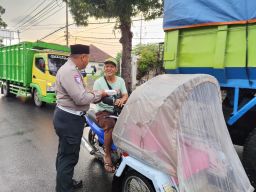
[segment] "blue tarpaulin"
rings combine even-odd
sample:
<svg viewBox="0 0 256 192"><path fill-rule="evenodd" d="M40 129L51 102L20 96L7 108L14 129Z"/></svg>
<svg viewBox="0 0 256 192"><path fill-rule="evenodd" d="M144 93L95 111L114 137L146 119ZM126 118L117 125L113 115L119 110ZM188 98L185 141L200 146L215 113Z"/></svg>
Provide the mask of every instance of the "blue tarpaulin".
<svg viewBox="0 0 256 192"><path fill-rule="evenodd" d="M240 23L238 22L244 23L248 21L256 22L256 5L256 0L165 0L164 5L164 29L170 29L186 27L197 25L211 24L222 23Z"/></svg>

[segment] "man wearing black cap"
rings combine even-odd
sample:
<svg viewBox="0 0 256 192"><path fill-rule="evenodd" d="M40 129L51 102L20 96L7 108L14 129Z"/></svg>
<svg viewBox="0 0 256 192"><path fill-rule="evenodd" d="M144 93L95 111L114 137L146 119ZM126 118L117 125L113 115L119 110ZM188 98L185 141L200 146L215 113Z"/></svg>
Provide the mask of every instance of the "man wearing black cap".
<svg viewBox="0 0 256 192"><path fill-rule="evenodd" d="M99 101L103 97L107 95L104 91L88 91L84 83L80 70L85 68L87 66L89 59L89 46L78 44L76 45L71 45L71 54L69 60L58 70L56 77L56 91L57 105L54 114L53 122L56 133L59 138L59 143L56 164L57 175L56 180L56 192L70 192L74 189L82 187L82 181L75 181L73 178L74 168L78 161L79 157L80 145L85 122L84 113L89 109L90 103Z"/></svg>

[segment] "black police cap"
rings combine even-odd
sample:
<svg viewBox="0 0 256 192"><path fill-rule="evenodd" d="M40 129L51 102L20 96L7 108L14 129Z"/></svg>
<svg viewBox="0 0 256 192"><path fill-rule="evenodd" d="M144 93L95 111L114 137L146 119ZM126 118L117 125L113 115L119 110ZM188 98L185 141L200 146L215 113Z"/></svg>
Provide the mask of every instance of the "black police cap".
<svg viewBox="0 0 256 192"><path fill-rule="evenodd" d="M89 46L80 44L74 44L76 45L72 45L70 46L71 52L71 54L89 54L90 52Z"/></svg>

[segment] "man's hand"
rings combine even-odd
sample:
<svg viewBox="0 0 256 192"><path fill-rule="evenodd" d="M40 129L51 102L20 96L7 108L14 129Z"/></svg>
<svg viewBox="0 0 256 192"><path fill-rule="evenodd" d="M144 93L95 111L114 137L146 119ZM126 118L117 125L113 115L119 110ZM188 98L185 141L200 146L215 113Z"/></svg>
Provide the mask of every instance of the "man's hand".
<svg viewBox="0 0 256 192"><path fill-rule="evenodd" d="M115 105L118 105L116 106L121 107L125 104L128 99L128 94L126 93L127 94L123 94L121 98L116 100L115 103Z"/></svg>
<svg viewBox="0 0 256 192"><path fill-rule="evenodd" d="M115 102L115 105L119 106L117 107L122 107L124 105L125 101L126 100L121 99L117 99Z"/></svg>
<svg viewBox="0 0 256 192"><path fill-rule="evenodd" d="M102 98L108 96L108 94L103 90L102 89L101 94Z"/></svg>

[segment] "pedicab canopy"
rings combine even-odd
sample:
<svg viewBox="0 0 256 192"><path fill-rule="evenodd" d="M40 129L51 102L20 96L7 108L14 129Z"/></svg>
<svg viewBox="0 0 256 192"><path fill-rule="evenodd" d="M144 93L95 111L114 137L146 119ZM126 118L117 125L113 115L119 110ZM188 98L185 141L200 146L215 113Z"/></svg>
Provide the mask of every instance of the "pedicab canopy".
<svg viewBox="0 0 256 192"><path fill-rule="evenodd" d="M179 28L190 27L204 25L209 25L232 24L239 24L251 23L256 22L256 0L164 0L164 30Z"/></svg>
<svg viewBox="0 0 256 192"><path fill-rule="evenodd" d="M217 80L213 76L196 74L191 75L177 74L170 74L157 76L139 87L132 93L124 107L113 131L113 139L115 144L122 150L127 152L131 156L172 176L178 184L181 192L217 192L249 192L254 190L248 179L231 141L224 119L222 110L220 90Z"/></svg>

